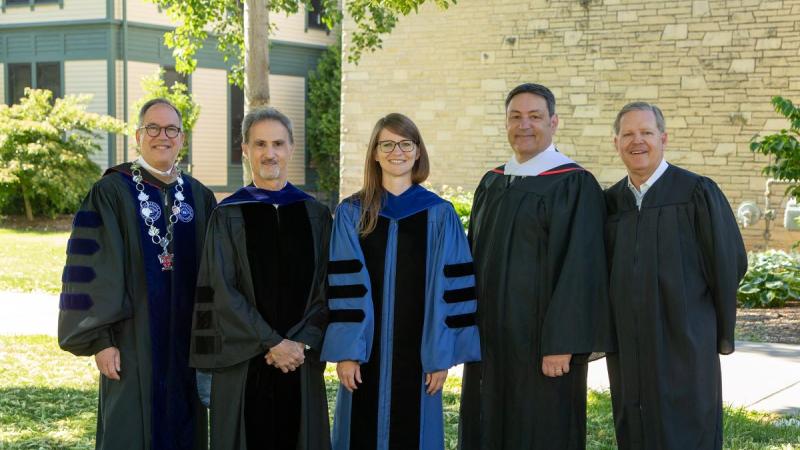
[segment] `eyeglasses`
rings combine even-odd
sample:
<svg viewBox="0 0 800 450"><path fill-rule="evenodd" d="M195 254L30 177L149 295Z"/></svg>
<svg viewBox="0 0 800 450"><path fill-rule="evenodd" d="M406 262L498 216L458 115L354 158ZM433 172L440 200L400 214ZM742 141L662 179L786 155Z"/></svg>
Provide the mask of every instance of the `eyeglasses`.
<svg viewBox="0 0 800 450"><path fill-rule="evenodd" d="M411 140L402 140L398 142L390 140L386 140L378 142L377 146L380 151L384 153L391 153L397 145L401 149L399 150L406 153L414 151L416 144Z"/></svg>
<svg viewBox="0 0 800 450"><path fill-rule="evenodd" d="M140 127L139 130L144 129L149 137L157 137L161 134L161 130L163 130L168 138L176 138L181 132L181 128L172 125L163 127L157 125L151 124L146 126Z"/></svg>

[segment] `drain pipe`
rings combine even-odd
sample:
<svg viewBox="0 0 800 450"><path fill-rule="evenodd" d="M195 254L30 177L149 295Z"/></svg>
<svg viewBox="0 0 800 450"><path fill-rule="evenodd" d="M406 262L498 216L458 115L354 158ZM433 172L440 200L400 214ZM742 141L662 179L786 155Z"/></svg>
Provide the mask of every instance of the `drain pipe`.
<svg viewBox="0 0 800 450"><path fill-rule="evenodd" d="M770 199L772 192L771 186L776 185L798 185L798 180L781 180L772 178L768 178L765 184L764 201L764 212L765 226L763 234L765 251L768 247L768 243L771 237L770 227L771 223L775 218L775 210L770 208Z"/></svg>

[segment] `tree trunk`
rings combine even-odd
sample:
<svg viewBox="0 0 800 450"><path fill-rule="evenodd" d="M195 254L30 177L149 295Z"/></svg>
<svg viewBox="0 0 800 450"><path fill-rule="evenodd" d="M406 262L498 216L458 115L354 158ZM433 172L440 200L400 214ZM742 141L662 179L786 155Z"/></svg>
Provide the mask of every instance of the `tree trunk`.
<svg viewBox="0 0 800 450"><path fill-rule="evenodd" d="M269 70L269 38L268 34L269 22L269 0L246 0L244 9L245 33L244 43L245 47L245 110L249 111L253 109L270 104L269 82L268 78Z"/></svg>
<svg viewBox="0 0 800 450"><path fill-rule="evenodd" d="M268 73L269 75L269 0L246 0L244 6L244 36L245 54L244 75L245 113L259 107L269 105L270 99ZM246 186L251 182L252 178L248 161L242 158L243 172L243 182Z"/></svg>
<svg viewBox="0 0 800 450"><path fill-rule="evenodd" d="M32 222L34 219L32 211L32 208L30 200L28 191L22 183L21 185L22 195L23 199L26 217L29 222Z"/></svg>

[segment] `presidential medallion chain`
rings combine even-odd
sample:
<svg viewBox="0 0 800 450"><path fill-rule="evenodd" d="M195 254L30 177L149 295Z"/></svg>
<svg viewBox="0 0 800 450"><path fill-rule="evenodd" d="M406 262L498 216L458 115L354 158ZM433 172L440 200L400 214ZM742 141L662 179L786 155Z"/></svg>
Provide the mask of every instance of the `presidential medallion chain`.
<svg viewBox="0 0 800 450"><path fill-rule="evenodd" d="M162 238L159 228L155 225L156 213L150 206L149 195L144 192L144 187L141 169L137 161L134 161L131 166L131 171L138 193L137 199L140 203L140 212L148 229L148 233L151 238L152 243L161 247L163 251L158 255L158 259L163 271L169 271L173 270L174 260L174 254L167 251L168 247L174 236L174 226L178 219L185 198L183 194L183 187L184 181L182 177L180 169L176 167L177 175L177 181L171 213L167 219L166 233ZM165 207L167 202L166 191L165 193Z"/></svg>

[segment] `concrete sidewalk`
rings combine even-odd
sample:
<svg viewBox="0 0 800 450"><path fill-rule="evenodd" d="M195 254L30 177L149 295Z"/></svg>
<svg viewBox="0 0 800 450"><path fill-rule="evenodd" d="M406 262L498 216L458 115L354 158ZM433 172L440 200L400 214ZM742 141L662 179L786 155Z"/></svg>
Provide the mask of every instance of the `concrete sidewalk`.
<svg viewBox="0 0 800 450"><path fill-rule="evenodd" d="M723 396L725 403L750 409L787 414L800 414L800 346L796 345L738 342L734 354L721 357L723 388ZM0 292L0 334L45 334L55 336L57 331L58 295ZM607 390L609 386L604 359L590 363L588 382L589 387L596 390ZM460 375L460 367L450 372Z"/></svg>
<svg viewBox="0 0 800 450"><path fill-rule="evenodd" d="M800 346L794 345L747 342L739 341L733 354L720 356L723 390L723 401L732 406L767 412L774 412L784 414L800 414ZM597 390L609 390L605 359L589 363L588 387Z"/></svg>

